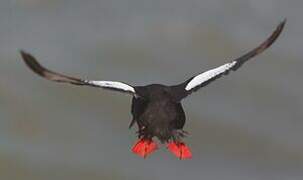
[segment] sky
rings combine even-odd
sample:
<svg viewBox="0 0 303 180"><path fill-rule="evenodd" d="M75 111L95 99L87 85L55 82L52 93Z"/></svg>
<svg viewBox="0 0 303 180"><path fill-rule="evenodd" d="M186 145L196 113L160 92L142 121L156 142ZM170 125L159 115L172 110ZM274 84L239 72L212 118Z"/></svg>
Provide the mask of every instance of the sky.
<svg viewBox="0 0 303 180"><path fill-rule="evenodd" d="M303 2L299 0L283 1L279 0L137 0L1 0L0 5L0 174L0 179L19 180L35 180L62 179L66 180L95 179L109 180L140 179L145 180L164 179L168 180L191 179L212 180L216 179L237 180L301 180L303 176L303 95L302 49L303 35L302 11ZM21 61L19 50L24 50L31 53L44 65L50 69L80 78L123 81L133 85L143 85L155 83L170 85L178 84L191 76L226 63L252 49L268 37L275 28L286 17L287 23L283 32L274 45L238 70L212 83L208 86L193 94L182 102L187 116L187 122L184 129L191 134L184 140L193 150L192 160L180 161L168 152L165 145L145 160L131 153L131 147L136 141L136 128L128 129L131 118L130 110L131 96L87 87L80 87L47 81L33 74Z"/></svg>

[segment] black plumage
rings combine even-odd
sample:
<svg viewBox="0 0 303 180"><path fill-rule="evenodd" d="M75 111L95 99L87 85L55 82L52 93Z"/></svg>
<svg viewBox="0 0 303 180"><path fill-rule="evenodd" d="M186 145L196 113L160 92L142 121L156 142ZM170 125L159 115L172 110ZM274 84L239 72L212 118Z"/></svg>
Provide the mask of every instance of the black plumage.
<svg viewBox="0 0 303 180"><path fill-rule="evenodd" d="M182 99L217 79L223 75L227 75L231 70L235 71L247 61L267 49L278 37L282 31L286 21L280 23L270 37L253 50L234 60L217 68L204 72L190 78L184 82L173 86L169 86L158 84L153 84L145 86L131 86L124 83L112 81L100 81L84 80L56 73L45 68L39 64L33 56L28 53L21 51L22 58L28 66L32 70L39 75L47 79L58 82L64 82L79 85L85 85L123 92L133 95L131 110L133 117L133 119L128 127L131 127L136 123L138 126L138 137L141 139L146 139L150 140L154 137L157 137L163 143L171 141L182 142L181 138L187 133L183 131L183 129L185 122L185 114L181 104Z"/></svg>

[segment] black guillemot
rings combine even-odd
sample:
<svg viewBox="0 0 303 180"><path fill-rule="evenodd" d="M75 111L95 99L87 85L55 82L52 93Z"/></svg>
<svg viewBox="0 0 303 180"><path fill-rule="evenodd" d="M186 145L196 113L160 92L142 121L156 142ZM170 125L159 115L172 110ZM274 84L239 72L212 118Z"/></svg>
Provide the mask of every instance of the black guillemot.
<svg viewBox="0 0 303 180"><path fill-rule="evenodd" d="M154 84L143 86L132 86L122 82L112 81L84 80L54 72L47 69L40 65L32 55L21 50L20 52L23 59L30 69L39 75L49 80L77 85L82 85L95 87L127 93L133 96L132 100L131 111L133 118L129 126L130 128L136 123L138 126L138 142L133 146L132 151L140 156L145 157L155 151L158 147L155 141L153 141L153 137L157 137L161 143L166 143L169 150L180 159L187 159L192 157L192 154L188 146L187 147L182 139L187 134L183 129L186 117L181 102L184 98L222 76L223 75L227 75L231 70L235 71L248 60L259 54L269 47L278 37L282 31L286 21L285 19L284 21L280 23L270 37L253 50L238 58L216 68L204 72L190 78L184 82L177 85L169 86L158 84Z"/></svg>

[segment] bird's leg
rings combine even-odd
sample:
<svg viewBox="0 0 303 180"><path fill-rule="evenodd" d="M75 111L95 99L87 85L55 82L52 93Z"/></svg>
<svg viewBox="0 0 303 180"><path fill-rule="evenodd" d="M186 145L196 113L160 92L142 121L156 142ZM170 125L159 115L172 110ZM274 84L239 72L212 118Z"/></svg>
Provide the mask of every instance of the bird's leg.
<svg viewBox="0 0 303 180"><path fill-rule="evenodd" d="M171 153L172 153L176 156L181 160L185 159L189 159L192 158L192 154L190 148L183 142L179 141L175 141L173 140L168 143L167 147Z"/></svg>
<svg viewBox="0 0 303 180"><path fill-rule="evenodd" d="M150 154L156 150L158 149L158 147L156 143L150 138L142 138L138 140L136 144L132 147L132 152L144 158L145 158Z"/></svg>
<svg viewBox="0 0 303 180"><path fill-rule="evenodd" d="M138 131L136 133L138 134L138 138L141 139L143 137L145 137L145 140L147 138L144 136L146 136L146 126L142 126L141 124L141 127L138 123Z"/></svg>
<svg viewBox="0 0 303 180"><path fill-rule="evenodd" d="M189 134L186 131L178 129L179 130L174 130L173 133L172 140L168 142L167 147L169 150L171 152L181 160L184 159L188 159L192 157L192 154L190 149L181 139L187 135L185 134Z"/></svg>
<svg viewBox="0 0 303 180"><path fill-rule="evenodd" d="M174 141L182 141L180 140L188 135L190 134L188 132L181 129L176 129L178 130L173 130L172 137Z"/></svg>

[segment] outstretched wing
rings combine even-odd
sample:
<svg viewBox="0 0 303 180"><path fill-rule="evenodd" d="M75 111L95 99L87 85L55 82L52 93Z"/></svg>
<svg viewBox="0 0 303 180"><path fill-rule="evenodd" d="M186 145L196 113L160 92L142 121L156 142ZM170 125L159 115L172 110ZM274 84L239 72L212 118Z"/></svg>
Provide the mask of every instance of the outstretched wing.
<svg viewBox="0 0 303 180"><path fill-rule="evenodd" d="M240 57L230 62L225 64L218 67L202 73L192 77L186 81L180 84L175 86L171 86L172 89L175 95L177 100L181 100L183 98L205 86L217 79L223 75L227 75L231 70L235 71L244 64L244 63L252 58L257 55L261 53L275 42L275 41L279 36L283 29L286 22L286 19L279 24L275 30L267 40L262 43L257 47L251 51Z"/></svg>
<svg viewBox="0 0 303 180"><path fill-rule="evenodd" d="M94 87L98 87L110 90L118 91L135 95L135 88L127 84L121 82L111 81L102 81L88 80L84 80L68 76L51 71L47 69L40 65L34 57L30 54L23 51L20 51L22 57L27 66L33 71L39 75L49 80L59 82L68 83L76 85L85 85Z"/></svg>

